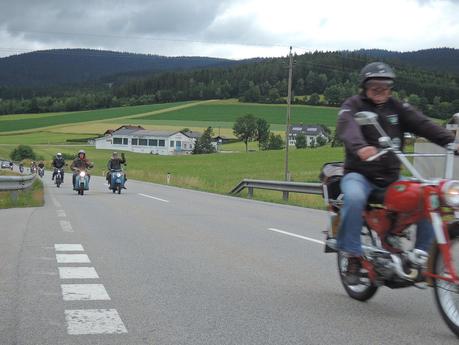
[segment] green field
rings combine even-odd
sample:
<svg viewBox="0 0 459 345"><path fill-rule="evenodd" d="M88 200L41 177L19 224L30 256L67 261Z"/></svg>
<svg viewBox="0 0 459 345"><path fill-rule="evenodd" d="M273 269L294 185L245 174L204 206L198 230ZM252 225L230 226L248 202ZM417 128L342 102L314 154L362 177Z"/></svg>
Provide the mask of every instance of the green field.
<svg viewBox="0 0 459 345"><path fill-rule="evenodd" d="M252 114L257 117L263 118L269 123L273 125L284 125L286 120L287 105L273 105L251 104L223 101L214 103L200 104L189 108L181 109L168 113L153 115L148 115L138 118L140 121L145 120L153 120L163 124L171 123L173 120L175 123L190 124L195 121L203 123L214 123L214 127L223 127L228 126L232 127L237 118L248 114ZM338 112L337 108L318 107L302 105L294 105L291 109L291 123L319 124L335 127Z"/></svg>
<svg viewBox="0 0 459 345"><path fill-rule="evenodd" d="M168 171L172 174L171 185L217 193L226 194L244 178L275 180L283 180L284 172L284 151L263 151L259 152L224 153L205 155L170 156L159 156L126 152L128 178L165 184ZM326 146L316 149L290 150L290 170L294 181L303 182L317 182L320 169L324 162L342 160L342 148L331 148ZM58 151L69 154L75 154L81 148L86 149L88 158L95 163L94 174L102 177L111 152L107 150L97 150L93 147L47 146L33 146L37 154L46 158L48 166L52 158ZM322 197L298 194L291 194L290 203L305 206L319 208L323 206ZM268 201L282 202L282 192L257 191L255 193L255 198ZM1 145L0 150L0 157L7 157L14 146L10 145ZM256 143L252 143L252 148L256 148ZM234 147L239 144L230 144Z"/></svg>
<svg viewBox="0 0 459 345"><path fill-rule="evenodd" d="M177 103L168 103L137 106L103 109L89 111L62 113L58 114L18 115L9 116L5 119L0 115L0 132L7 132L27 130L53 126L83 122L103 120L116 118L152 112L182 105L187 104L186 102L179 102Z"/></svg>
<svg viewBox="0 0 459 345"><path fill-rule="evenodd" d="M111 152L106 150L98 150L90 146L68 142L69 139L81 139L93 137L102 134L107 128L116 128L123 124L139 124L150 130L180 130L187 127L195 131L200 131L209 126L213 126L215 135L232 136L232 127L236 118L249 113L266 119L270 123L272 131L285 131L286 105L269 105L240 103L234 100L221 101L186 102L99 110L95 111L55 114L15 115L0 117L0 157L8 157L13 148L18 144L31 144L38 156L44 158L48 165L57 151L73 155L82 147L88 152L88 158L95 162L94 174L102 176ZM284 176L284 159L285 151L258 151L258 143L251 142L248 149L253 152L246 153L244 143L235 143L224 145L220 154L180 156L156 156L126 152L128 163L127 172L129 178L166 184L166 175L169 171L172 175L171 185L226 194L244 178L282 180ZM294 181L317 181L320 168L324 162L342 159L342 149L323 147L318 149L290 150L290 169ZM338 109L305 106L292 106L292 123L320 123L334 127ZM322 207L324 201L318 196L291 194L290 203L312 207ZM268 201L282 202L282 196L280 192L255 191L255 198Z"/></svg>

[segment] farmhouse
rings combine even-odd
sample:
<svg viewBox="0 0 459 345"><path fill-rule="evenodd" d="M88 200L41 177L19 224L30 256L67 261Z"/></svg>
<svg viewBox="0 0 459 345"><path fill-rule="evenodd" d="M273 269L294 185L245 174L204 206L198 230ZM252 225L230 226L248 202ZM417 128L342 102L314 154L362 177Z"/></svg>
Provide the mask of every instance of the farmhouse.
<svg viewBox="0 0 459 345"><path fill-rule="evenodd" d="M116 151L128 151L142 153L165 155L184 154L192 153L196 139L181 132L153 131L149 131L140 126L126 125L112 131L106 131L103 137L95 139L95 145L96 149L108 149Z"/></svg>
<svg viewBox="0 0 459 345"><path fill-rule="evenodd" d="M327 134L322 126L318 125L309 125L298 124L289 126L289 146L295 145L296 141L296 135L303 134L306 138L306 142L307 146L311 146L311 142L317 143L318 138L321 137L328 142L328 138Z"/></svg>

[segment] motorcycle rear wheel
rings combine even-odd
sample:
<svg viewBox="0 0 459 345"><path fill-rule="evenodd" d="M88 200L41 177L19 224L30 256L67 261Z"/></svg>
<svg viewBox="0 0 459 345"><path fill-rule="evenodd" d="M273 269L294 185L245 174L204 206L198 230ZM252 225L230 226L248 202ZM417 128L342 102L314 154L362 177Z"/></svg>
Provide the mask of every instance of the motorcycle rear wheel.
<svg viewBox="0 0 459 345"><path fill-rule="evenodd" d="M377 291L378 287L374 285L370 281L364 284L364 283L357 285L349 285L346 281L345 272L347 267L347 263L348 259L338 252L337 256L338 266L338 270L341 282L347 294L352 298L359 301L366 301L373 297Z"/></svg>
<svg viewBox="0 0 459 345"><path fill-rule="evenodd" d="M452 332L459 338L459 286L440 279L434 279L434 294L436 303L442 317ZM459 224L455 223L450 226L449 235L450 233L450 252L452 257L452 261L457 274L459 271ZM445 267L441 251L437 249L434 254L433 273L439 275L445 275L446 268Z"/></svg>

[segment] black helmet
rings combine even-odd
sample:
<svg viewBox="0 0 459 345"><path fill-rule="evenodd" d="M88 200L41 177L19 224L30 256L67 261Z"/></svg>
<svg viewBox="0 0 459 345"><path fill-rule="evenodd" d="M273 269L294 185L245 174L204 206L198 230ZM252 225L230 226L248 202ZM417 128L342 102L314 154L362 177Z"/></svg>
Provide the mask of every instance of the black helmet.
<svg viewBox="0 0 459 345"><path fill-rule="evenodd" d="M368 79L378 78L383 79L387 79L394 80L396 76L391 67L386 64L382 62L372 62L363 67L360 73L360 78L361 86L363 86Z"/></svg>

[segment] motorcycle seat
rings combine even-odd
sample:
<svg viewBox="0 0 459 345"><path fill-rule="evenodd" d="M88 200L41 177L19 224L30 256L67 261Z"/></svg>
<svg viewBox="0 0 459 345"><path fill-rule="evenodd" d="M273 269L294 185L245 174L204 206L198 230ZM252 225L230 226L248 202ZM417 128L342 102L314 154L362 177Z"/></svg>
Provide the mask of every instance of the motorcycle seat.
<svg viewBox="0 0 459 345"><path fill-rule="evenodd" d="M374 189L370 194L367 200L367 203L370 204L383 204L386 190L385 189L381 189L377 188L379 189Z"/></svg>

